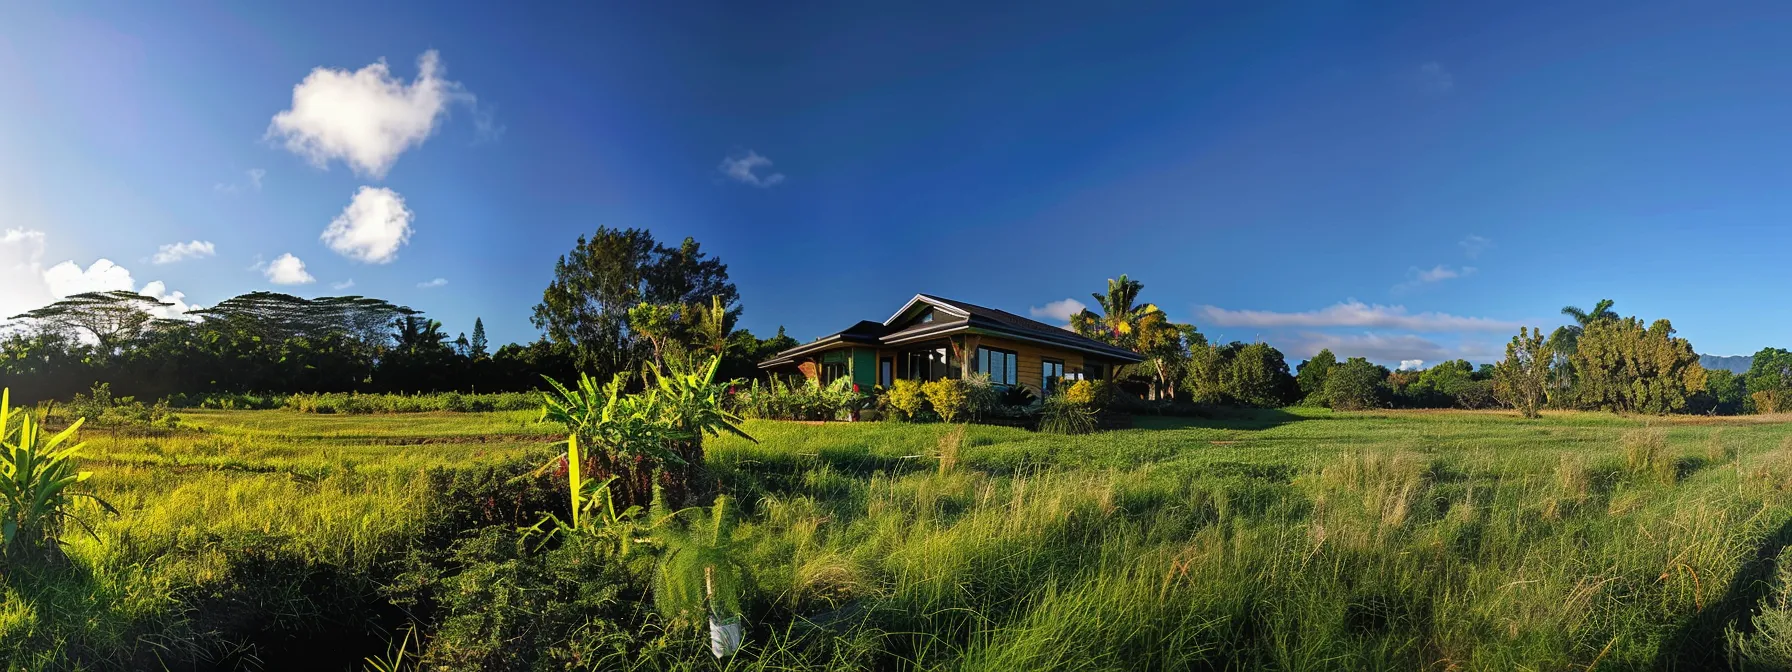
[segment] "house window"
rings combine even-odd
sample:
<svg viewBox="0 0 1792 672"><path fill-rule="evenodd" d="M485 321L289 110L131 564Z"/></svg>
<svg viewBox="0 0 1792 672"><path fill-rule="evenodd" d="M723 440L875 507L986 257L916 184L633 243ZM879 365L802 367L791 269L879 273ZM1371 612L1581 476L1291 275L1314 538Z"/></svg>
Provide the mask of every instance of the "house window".
<svg viewBox="0 0 1792 672"><path fill-rule="evenodd" d="M961 370L956 359L947 348L936 348L936 349L906 352L902 354L901 372L905 379L929 381L947 378L958 378Z"/></svg>
<svg viewBox="0 0 1792 672"><path fill-rule="evenodd" d="M826 385L831 383L840 378L846 377L850 374L849 367L847 362L823 362L820 367L820 380L821 384Z"/></svg>
<svg viewBox="0 0 1792 672"><path fill-rule="evenodd" d="M1100 380L1104 379L1104 368L1102 364L1086 363L1084 372L1087 379L1092 380Z"/></svg>
<svg viewBox="0 0 1792 672"><path fill-rule="evenodd" d="M977 370L988 375L992 383L1011 386L1018 383L1017 366L1017 356L1016 352L983 347L979 347L976 352L976 358Z"/></svg>
<svg viewBox="0 0 1792 672"><path fill-rule="evenodd" d="M883 387L887 388L891 386L893 382L894 368L894 359L887 357L880 359L879 368L878 384Z"/></svg>
<svg viewBox="0 0 1792 672"><path fill-rule="evenodd" d="M1048 393L1051 392L1056 382L1064 377L1064 362L1056 360L1046 359L1043 362L1043 369L1041 389Z"/></svg>

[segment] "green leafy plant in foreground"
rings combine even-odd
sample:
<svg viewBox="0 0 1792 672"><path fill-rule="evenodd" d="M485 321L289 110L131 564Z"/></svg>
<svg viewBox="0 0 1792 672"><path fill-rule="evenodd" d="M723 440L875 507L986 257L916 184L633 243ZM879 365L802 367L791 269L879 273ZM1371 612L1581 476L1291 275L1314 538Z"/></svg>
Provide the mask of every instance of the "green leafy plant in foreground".
<svg viewBox="0 0 1792 672"><path fill-rule="evenodd" d="M74 460L86 444L80 443L64 446L76 433L83 421L77 420L61 432L47 438L42 425L10 405L10 390L0 391L0 516L0 547L9 558L23 553L50 552L64 525L72 521L92 534L91 527L70 511L74 497L85 497L93 500L109 511L116 511L103 500L91 494L75 491L70 487L89 478L92 472L77 471ZM12 421L15 415L20 417L16 427Z"/></svg>

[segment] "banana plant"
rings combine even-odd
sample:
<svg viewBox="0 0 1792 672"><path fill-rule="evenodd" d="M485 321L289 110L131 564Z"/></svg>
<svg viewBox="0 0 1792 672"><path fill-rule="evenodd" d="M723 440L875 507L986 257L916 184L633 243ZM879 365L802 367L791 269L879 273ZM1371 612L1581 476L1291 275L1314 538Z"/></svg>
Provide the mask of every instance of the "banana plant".
<svg viewBox="0 0 1792 672"><path fill-rule="evenodd" d="M67 445L85 420L80 418L60 433L48 437L40 423L34 422L30 415L10 406L10 392L0 390L0 515L0 547L9 555L25 549L37 549L56 539L65 523L73 522L92 535L93 531L85 521L71 512L73 500L78 497L92 499L108 512L117 513L111 505L95 495L74 490L70 487L91 478L92 473L75 469L75 461L86 444L78 442Z"/></svg>

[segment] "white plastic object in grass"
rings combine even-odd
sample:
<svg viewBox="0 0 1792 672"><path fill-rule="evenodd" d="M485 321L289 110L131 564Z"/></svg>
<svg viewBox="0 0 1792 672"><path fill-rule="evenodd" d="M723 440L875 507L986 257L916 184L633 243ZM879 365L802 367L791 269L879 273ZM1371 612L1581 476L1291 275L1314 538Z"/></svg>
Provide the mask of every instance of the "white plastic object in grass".
<svg viewBox="0 0 1792 672"><path fill-rule="evenodd" d="M711 652L716 658L720 659L733 654L741 648L743 639L742 625L738 617L720 620L712 614L709 618L710 644Z"/></svg>

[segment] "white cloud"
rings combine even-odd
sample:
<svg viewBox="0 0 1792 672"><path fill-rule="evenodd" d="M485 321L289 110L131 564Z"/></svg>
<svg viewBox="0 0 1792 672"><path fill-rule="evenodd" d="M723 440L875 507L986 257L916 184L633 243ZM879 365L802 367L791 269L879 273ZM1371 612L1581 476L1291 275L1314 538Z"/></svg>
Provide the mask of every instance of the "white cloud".
<svg viewBox="0 0 1792 672"><path fill-rule="evenodd" d="M724 158L719 166L719 170L729 178L741 183L763 188L770 187L780 183L786 178L783 174L767 171L763 175L755 172L759 167L769 168L774 164L771 160L749 149L745 154L735 154Z"/></svg>
<svg viewBox="0 0 1792 672"><path fill-rule="evenodd" d="M439 277L428 281L418 283L416 287L427 289L438 288L447 285L448 281L444 278Z"/></svg>
<svg viewBox="0 0 1792 672"><path fill-rule="evenodd" d="M306 271L304 263L292 254L286 253L267 264L263 270L265 275L269 281L275 284L286 285L308 284L315 281L314 277Z"/></svg>
<svg viewBox="0 0 1792 672"><path fill-rule="evenodd" d="M11 229L0 235L0 321L76 294L103 291L133 291L174 305L158 307L150 311L157 317L175 319L193 319L184 314L197 307L186 303L182 292L168 290L162 281L152 281L138 289L129 270L107 259L98 259L85 269L71 260L61 262L45 269L42 264L46 235L39 230Z"/></svg>
<svg viewBox="0 0 1792 672"><path fill-rule="evenodd" d="M1398 369L1402 371L1415 371L1424 369L1425 360L1410 359L1408 360L1401 360L1399 364Z"/></svg>
<svg viewBox="0 0 1792 672"><path fill-rule="evenodd" d="M1056 301L1050 302L1042 306L1034 306L1029 308L1029 314L1036 318L1045 318L1068 323L1072 316L1079 313L1087 308L1086 304L1071 298L1067 298Z"/></svg>
<svg viewBox="0 0 1792 672"><path fill-rule="evenodd" d="M246 173L252 187L256 192L262 190L263 180L266 174L266 170L258 168L247 170Z"/></svg>
<svg viewBox="0 0 1792 672"><path fill-rule="evenodd" d="M21 229L9 229L0 235L0 320L46 305L54 300L44 279L42 263L45 249L45 235L40 231Z"/></svg>
<svg viewBox="0 0 1792 672"><path fill-rule="evenodd" d="M401 153L427 139L453 102L475 103L475 98L458 83L443 79L444 70L436 51L430 50L418 57L418 77L408 84L392 76L384 59L354 71L318 67L294 88L291 108L274 115L266 137L284 139L286 148L321 168L338 159L360 174L382 179ZM491 128L489 119L482 125Z"/></svg>
<svg viewBox="0 0 1792 672"><path fill-rule="evenodd" d="M411 222L415 214L406 208L403 198L391 189L362 186L349 205L334 219L320 237L331 249L348 258L369 263L387 263L396 259L397 249L408 241L412 232Z"/></svg>
<svg viewBox="0 0 1792 672"><path fill-rule="evenodd" d="M1292 313L1246 310L1228 310L1213 306L1202 306L1199 313L1213 326L1271 328L1332 327L1387 328L1426 332L1485 331L1516 331L1520 323L1486 318L1457 316L1438 312L1408 313L1403 306L1370 305L1351 300L1318 310Z"/></svg>
<svg viewBox="0 0 1792 672"><path fill-rule="evenodd" d="M107 259L102 258L97 260L85 270L73 261L64 261L45 271L44 278L50 289L51 294L60 298L82 293L127 290L133 289L134 282L128 270Z"/></svg>
<svg viewBox="0 0 1792 672"><path fill-rule="evenodd" d="M1416 88L1425 93L1437 95L1445 94L1452 90L1455 82L1453 74L1441 64L1436 62L1428 62L1421 65L1409 74L1408 79Z"/></svg>
<svg viewBox="0 0 1792 672"><path fill-rule="evenodd" d="M214 256L215 252L214 244L208 241L193 240L189 242L164 244L160 246L158 252L153 256L151 261L155 264L167 264L189 259Z"/></svg>
<svg viewBox="0 0 1792 672"><path fill-rule="evenodd" d="M1464 277L1475 274L1478 268L1470 266L1455 268L1440 264L1430 269L1410 268L1408 274L1408 280L1392 287L1395 292L1410 290L1420 286Z"/></svg>
<svg viewBox="0 0 1792 672"><path fill-rule="evenodd" d="M1459 242L1465 253L1470 259L1477 258L1481 254L1494 246L1493 240L1477 235L1470 235Z"/></svg>
<svg viewBox="0 0 1792 672"><path fill-rule="evenodd" d="M330 283L333 290L344 290L355 286L355 282L352 278L340 282Z"/></svg>

